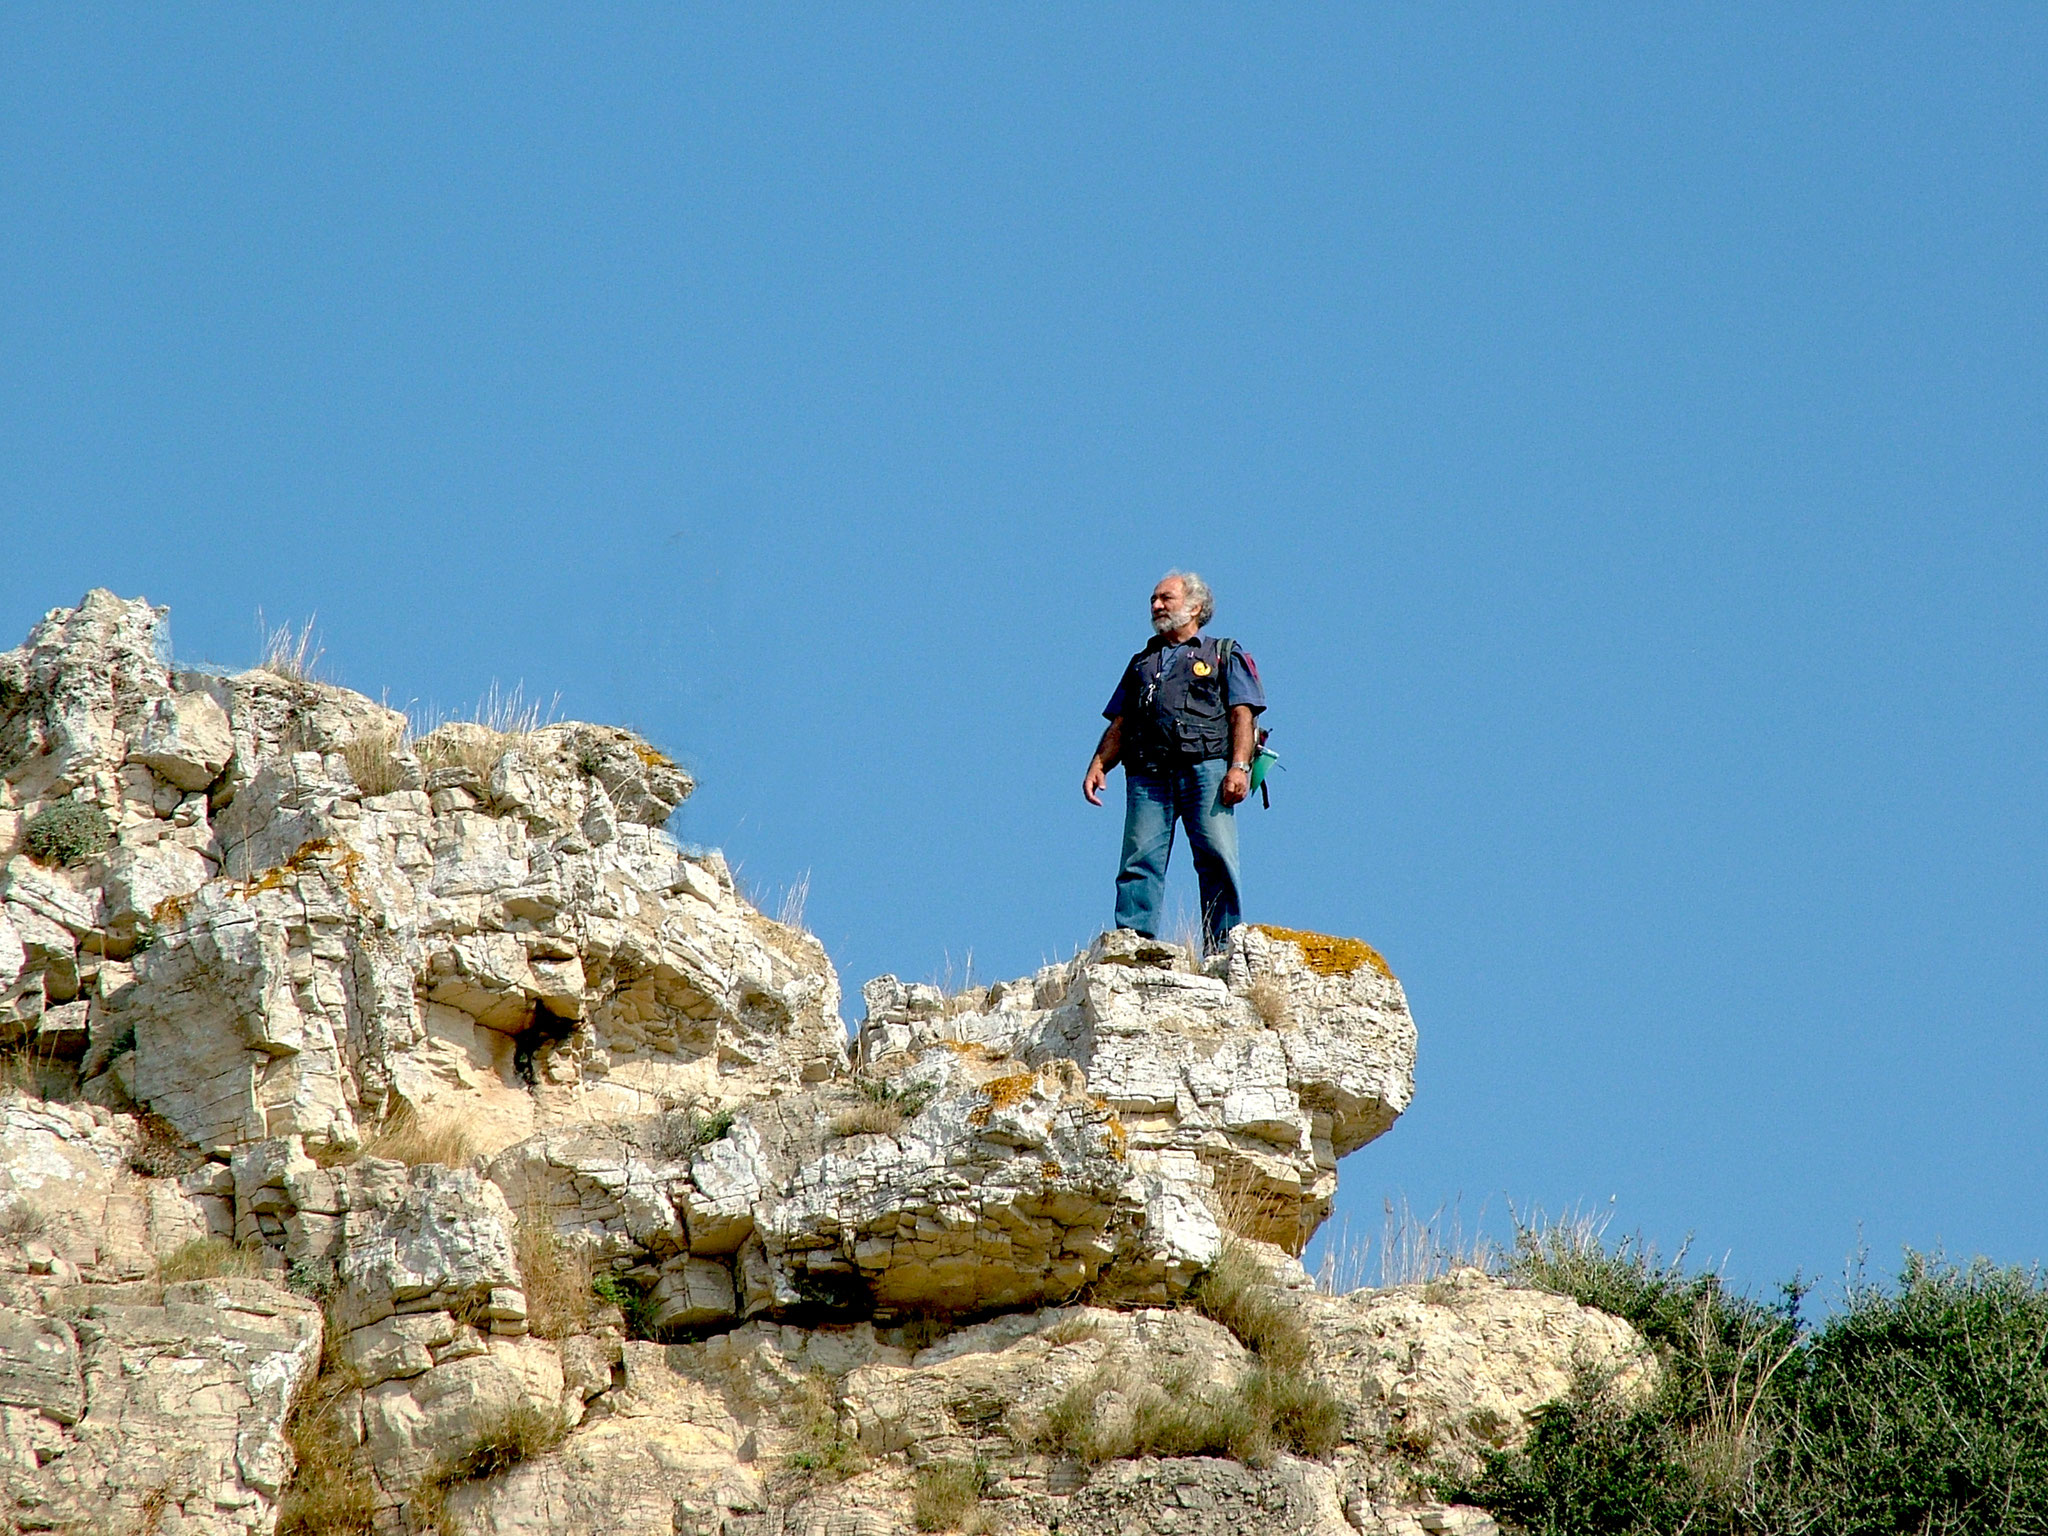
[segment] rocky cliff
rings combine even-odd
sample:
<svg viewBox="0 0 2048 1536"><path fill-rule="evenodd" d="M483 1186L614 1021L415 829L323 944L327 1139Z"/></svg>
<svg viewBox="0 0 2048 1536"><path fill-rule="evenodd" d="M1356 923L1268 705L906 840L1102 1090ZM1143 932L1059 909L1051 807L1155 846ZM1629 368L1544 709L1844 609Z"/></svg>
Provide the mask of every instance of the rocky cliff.
<svg viewBox="0 0 2048 1536"><path fill-rule="evenodd" d="M529 1536L795 1536L955 1528L1024 1533L1484 1531L1489 1521L1422 1497L1427 1468L1512 1442L1577 1367L1640 1373L1641 1341L1614 1319L1467 1271L1424 1288L1318 1295L1294 1258L1329 1212L1340 1159L1386 1130L1409 1102L1416 1035L1399 982L1364 944L1248 927L1205 967L1170 946L1115 933L1034 976L956 995L879 978L849 1045L838 980L820 943L753 910L716 854L686 853L660 829L692 781L632 733L576 723L510 733L455 724L414 739L401 716L349 691L281 671L180 671L159 653L160 610L95 591L0 657L0 1355L0 1501L15 1530L198 1533L437 1531Z"/></svg>

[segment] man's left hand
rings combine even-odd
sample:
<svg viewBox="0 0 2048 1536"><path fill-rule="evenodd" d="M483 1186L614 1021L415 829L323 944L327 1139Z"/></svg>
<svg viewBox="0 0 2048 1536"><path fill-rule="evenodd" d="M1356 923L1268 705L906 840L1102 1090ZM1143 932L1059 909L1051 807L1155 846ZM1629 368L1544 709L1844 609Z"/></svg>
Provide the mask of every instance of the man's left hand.
<svg viewBox="0 0 2048 1536"><path fill-rule="evenodd" d="M1219 792L1219 799L1224 806L1233 806L1245 800L1250 792L1250 781L1248 772L1238 768L1230 768L1222 781Z"/></svg>

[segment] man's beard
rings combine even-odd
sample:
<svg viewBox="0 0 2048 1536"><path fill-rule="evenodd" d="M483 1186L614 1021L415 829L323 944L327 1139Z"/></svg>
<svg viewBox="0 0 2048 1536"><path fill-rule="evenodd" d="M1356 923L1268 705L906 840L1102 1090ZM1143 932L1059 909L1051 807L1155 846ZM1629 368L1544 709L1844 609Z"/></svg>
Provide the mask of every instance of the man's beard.
<svg viewBox="0 0 2048 1536"><path fill-rule="evenodd" d="M1152 619L1154 631L1163 636L1169 634L1191 622L1194 616L1193 604L1189 604Z"/></svg>

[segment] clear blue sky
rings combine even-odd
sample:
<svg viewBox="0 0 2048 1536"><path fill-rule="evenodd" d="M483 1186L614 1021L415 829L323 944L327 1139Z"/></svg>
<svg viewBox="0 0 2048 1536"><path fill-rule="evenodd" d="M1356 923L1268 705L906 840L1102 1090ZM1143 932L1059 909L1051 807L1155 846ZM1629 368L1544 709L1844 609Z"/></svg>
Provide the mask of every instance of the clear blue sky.
<svg viewBox="0 0 2048 1536"><path fill-rule="evenodd" d="M759 893L810 875L809 915L850 990L873 973L1013 975L1069 953L1107 920L1118 821L1077 789L1102 706L1166 566L1198 567L1267 679L1286 772L1243 829L1253 917L1367 937L1405 979L1423 1040L1414 1110L1344 1168L1343 1209L1373 1229L1384 1197L1486 1208L1615 1201L1617 1227L1718 1256L1748 1285L1840 1269L1860 1238L1883 1269L1904 1244L2048 1260L2048 89L2048 13L2036 6L1388 7L115 7L13 6L0 24L0 646L94 584L169 604L181 656L249 662L256 615L317 622L334 678L421 710L459 710L495 681L648 732L701 774L678 835L723 847Z"/></svg>

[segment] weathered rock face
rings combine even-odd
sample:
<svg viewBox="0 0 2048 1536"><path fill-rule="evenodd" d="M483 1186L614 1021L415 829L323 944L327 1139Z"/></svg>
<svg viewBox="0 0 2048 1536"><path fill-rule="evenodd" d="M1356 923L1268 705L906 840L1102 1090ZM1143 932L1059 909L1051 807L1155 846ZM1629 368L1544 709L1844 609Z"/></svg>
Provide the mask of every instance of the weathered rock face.
<svg viewBox="0 0 2048 1536"><path fill-rule="evenodd" d="M765 920L737 898L721 860L687 857L657 827L692 788L688 776L629 732L573 724L509 736L458 724L407 744L401 717L343 689L258 671L231 678L172 672L155 654L161 611L96 591L78 609L53 611L21 650L0 655L0 832L11 841L34 814L66 798L99 807L114 827L114 844L81 864L53 869L17 854L0 869L0 1009L24 1026L56 1004L84 998L108 1047L87 1061L98 1102L160 1113L188 1140L218 1154L277 1135L344 1149L395 1105L459 1111L488 1150L552 1124L646 1115L678 1100L730 1104L834 1076L846 1059L835 977L816 939ZM366 794L356 776L402 787Z"/></svg>
<svg viewBox="0 0 2048 1536"><path fill-rule="evenodd" d="M315 1304L258 1279L221 1279L160 1286L66 1286L32 1238L8 1258L37 1272L0 1276L0 1479L16 1528L63 1531L180 1530L234 1536L272 1531L278 1495L295 1468L284 1429L293 1400L314 1374L320 1353L321 1319Z"/></svg>
<svg viewBox="0 0 2048 1536"><path fill-rule="evenodd" d="M1520 1443L1535 1410L1565 1394L1576 1369L1589 1369L1611 1377L1621 1392L1647 1386L1653 1374L1651 1359L1635 1329L1618 1319L1548 1292L1503 1287L1476 1269L1464 1269L1429 1284L1312 1299L1314 1325L1327 1372L1350 1410L1349 1436L1362 1444L1385 1443L1467 1474L1477 1473L1484 1453Z"/></svg>
<svg viewBox="0 0 2048 1536"><path fill-rule="evenodd" d="M1233 932L1227 954L1200 973L1189 973L1178 949L1127 933L1105 934L1083 957L958 1000L884 978L867 987L868 1013L856 1054L873 1067L929 1055L934 1049L972 1045L1032 1066L1071 1062L1084 1076L1088 1092L1116 1112L1133 1166L1226 1192L1236 1216L1257 1236L1298 1252L1326 1217L1335 1191L1337 1161L1386 1130L1410 1099L1416 1035L1400 985L1364 947L1353 969L1317 973L1299 946L1248 925Z"/></svg>
<svg viewBox="0 0 2048 1536"><path fill-rule="evenodd" d="M1577 1364L1642 1377L1639 1339L1611 1318L1470 1274L1412 1291L1317 1297L1293 1257L1329 1212L1340 1159L1386 1130L1410 1100L1416 1036L1400 984L1363 944L1248 927L1199 969L1172 946L1118 932L1035 976L955 996L881 977L849 1054L836 976L819 942L750 908L717 854L686 854L660 828L692 782L631 732L574 722L511 733L460 723L411 740L403 717L345 689L260 669L230 677L173 668L158 652L162 610L95 591L0 657L0 1069L16 1087L0 1092L0 1478L20 1529L246 1536L338 1529L541 1536L897 1536L931 1477L978 1468L978 1529L1009 1532L1487 1533L1485 1516L1412 1502L1411 1472L1511 1443ZM1154 1455L1139 1429L1173 1404L1244 1406L1269 1367L1188 1298L1229 1242L1259 1247L1308 1342L1291 1369L1337 1394L1336 1448L1311 1460L1254 1437L1246 1460ZM54 807L78 831L60 858L25 836Z"/></svg>

